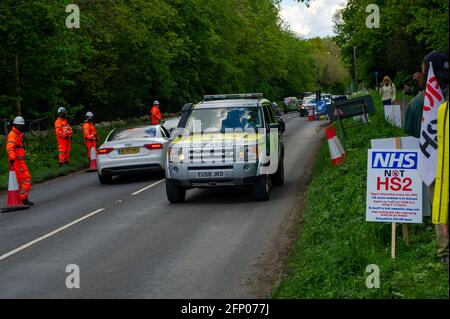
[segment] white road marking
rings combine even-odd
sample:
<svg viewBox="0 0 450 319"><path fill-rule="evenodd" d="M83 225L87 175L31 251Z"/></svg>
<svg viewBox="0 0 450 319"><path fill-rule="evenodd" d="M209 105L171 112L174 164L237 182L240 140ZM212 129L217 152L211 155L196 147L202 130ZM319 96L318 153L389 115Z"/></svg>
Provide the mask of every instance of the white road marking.
<svg viewBox="0 0 450 319"><path fill-rule="evenodd" d="M36 239L25 244L11 251L0 256L0 261L1 261L27 248L52 236L53 236L62 231L76 224L97 214L105 210L105 208L101 208L78 219L49 233Z"/></svg>
<svg viewBox="0 0 450 319"><path fill-rule="evenodd" d="M164 179L162 179L158 181L137 191L131 194L133 196L137 195L157 185L163 182L164 181L166 180Z"/></svg>

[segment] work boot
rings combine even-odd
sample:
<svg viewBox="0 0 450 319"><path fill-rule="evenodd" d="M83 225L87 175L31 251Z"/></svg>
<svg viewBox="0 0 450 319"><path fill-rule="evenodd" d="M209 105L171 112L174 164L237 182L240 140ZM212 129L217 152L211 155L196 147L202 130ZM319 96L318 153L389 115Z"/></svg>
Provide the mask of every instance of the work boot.
<svg viewBox="0 0 450 319"><path fill-rule="evenodd" d="M21 202L25 205L30 206L34 205L34 203L28 200L30 199L26 198Z"/></svg>

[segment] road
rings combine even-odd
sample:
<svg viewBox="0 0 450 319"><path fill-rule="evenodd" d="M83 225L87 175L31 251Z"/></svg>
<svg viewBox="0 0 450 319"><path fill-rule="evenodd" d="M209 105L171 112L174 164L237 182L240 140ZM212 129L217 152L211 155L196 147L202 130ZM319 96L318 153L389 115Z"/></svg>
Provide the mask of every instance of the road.
<svg viewBox="0 0 450 319"><path fill-rule="evenodd" d="M283 116L286 120L285 150L285 185L273 188L270 202L252 202L250 192L239 190L189 190L185 204L174 205L168 204L162 175L117 178L113 185L100 185L95 173L78 173L35 186L30 197L36 203L30 210L0 214L0 298L254 298L267 297L280 266L280 258L285 252L279 251L287 237L287 228L296 222L298 193L308 165L312 160L323 135L318 122L308 122L293 112ZM80 289L66 288L66 267L71 264L78 265L80 273ZM4 205L5 199L3 195L0 206Z"/></svg>

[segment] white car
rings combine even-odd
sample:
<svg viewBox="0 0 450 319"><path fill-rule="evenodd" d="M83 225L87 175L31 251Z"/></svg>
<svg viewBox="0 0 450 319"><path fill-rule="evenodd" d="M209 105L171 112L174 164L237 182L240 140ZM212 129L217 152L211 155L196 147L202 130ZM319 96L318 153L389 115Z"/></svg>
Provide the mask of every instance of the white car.
<svg viewBox="0 0 450 319"><path fill-rule="evenodd" d="M168 146L170 138L169 132L161 125L137 125L130 127L126 127L112 130L109 134L104 144L101 145L97 153L97 159L98 177L101 184L106 184L110 183L114 175L121 175L142 173L158 171L165 171L165 166Z"/></svg>
<svg viewBox="0 0 450 319"><path fill-rule="evenodd" d="M307 110L309 110L309 108L315 108L316 106L316 100L315 96L308 96L310 97L305 97L303 100L302 106Z"/></svg>

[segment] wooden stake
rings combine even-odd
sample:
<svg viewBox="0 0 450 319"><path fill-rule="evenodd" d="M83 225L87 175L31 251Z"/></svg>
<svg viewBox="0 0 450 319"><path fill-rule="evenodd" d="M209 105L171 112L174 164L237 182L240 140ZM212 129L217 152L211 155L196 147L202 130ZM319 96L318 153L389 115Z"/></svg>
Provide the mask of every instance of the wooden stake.
<svg viewBox="0 0 450 319"><path fill-rule="evenodd" d="M403 239L408 247L409 245L409 228L408 224L402 224L402 231ZM395 140L396 149L401 149L401 139L400 137L396 137Z"/></svg>
<svg viewBox="0 0 450 319"><path fill-rule="evenodd" d="M402 231L403 239L405 242L408 247L409 245L409 231L408 224L402 224Z"/></svg>
<svg viewBox="0 0 450 319"><path fill-rule="evenodd" d="M391 256L394 260L395 259L396 247L396 222L392 223L392 228L391 245Z"/></svg>

